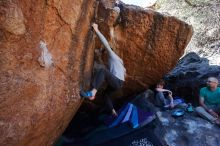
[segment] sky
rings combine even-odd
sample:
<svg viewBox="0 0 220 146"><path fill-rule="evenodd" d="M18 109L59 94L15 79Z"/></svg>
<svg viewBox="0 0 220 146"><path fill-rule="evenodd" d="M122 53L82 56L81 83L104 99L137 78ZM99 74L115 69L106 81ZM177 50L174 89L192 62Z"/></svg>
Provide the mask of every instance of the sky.
<svg viewBox="0 0 220 146"><path fill-rule="evenodd" d="M131 4L143 7L151 6L152 4L156 2L156 0L120 0L123 2L127 4Z"/></svg>

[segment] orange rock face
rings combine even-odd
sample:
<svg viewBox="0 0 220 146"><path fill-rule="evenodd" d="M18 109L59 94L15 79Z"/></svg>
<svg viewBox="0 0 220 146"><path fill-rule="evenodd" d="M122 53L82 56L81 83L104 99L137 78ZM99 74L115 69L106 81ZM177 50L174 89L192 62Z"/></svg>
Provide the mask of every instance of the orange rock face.
<svg viewBox="0 0 220 146"><path fill-rule="evenodd" d="M84 72L91 67L90 62L92 62L92 40L90 28L90 24L94 11L94 0L85 1L81 0L66 0L60 1L56 0L40 1L31 0L19 1L14 0L10 1L0 1L0 19L1 23L0 30L0 107L0 145L8 146L12 145L27 146L39 146L52 145L58 137L64 130L80 105L81 101L78 95L80 84L83 78ZM54 64L47 68L41 67L37 60L41 55L41 50L39 44L41 40L45 41L49 52L52 56Z"/></svg>
<svg viewBox="0 0 220 146"><path fill-rule="evenodd" d="M132 7L123 7L121 14L121 21L113 28L108 20L101 21L109 18L110 11L113 1L101 1L98 6L95 0L51 0L43 1L25 0L21 1L15 0L10 1L0 1L0 98L0 145L13 145L37 146L52 145L58 137L62 133L77 110L81 103L78 93L82 87L88 87L90 80L94 57L94 49L100 46L99 42L95 41L93 33L90 28L91 23L95 18L100 27L101 31L106 35L114 49L124 61L129 76L139 78L149 85L153 84L175 65L177 61L183 52L192 35L192 28L185 23L180 21L173 17L164 16L156 12L149 10L143 10ZM47 68L43 67L39 64L38 59L42 55L42 51L40 47L40 41L46 42L48 51L47 53L51 54L53 63ZM126 84L125 89L130 89L135 90L139 87L133 84L132 78L128 78Z"/></svg>
<svg viewBox="0 0 220 146"><path fill-rule="evenodd" d="M111 16L111 9L106 9L107 5L99 5L98 13L100 14L96 21L99 23L101 31L108 37L113 50L115 50L123 60L127 71L127 77L124 91L129 94L133 91L137 91L140 87L134 79L137 79L143 82L149 86L153 85L159 80L176 65L177 60L181 57L184 52L184 50L191 38L193 32L192 27L185 23L179 20L174 17L169 16L165 16L161 14L150 9L144 10L138 7L130 6L121 6L121 14L119 17L118 21L115 22L114 27L111 24L110 26L108 21ZM96 48L100 48L100 44L96 43ZM108 27L106 30L106 25Z"/></svg>

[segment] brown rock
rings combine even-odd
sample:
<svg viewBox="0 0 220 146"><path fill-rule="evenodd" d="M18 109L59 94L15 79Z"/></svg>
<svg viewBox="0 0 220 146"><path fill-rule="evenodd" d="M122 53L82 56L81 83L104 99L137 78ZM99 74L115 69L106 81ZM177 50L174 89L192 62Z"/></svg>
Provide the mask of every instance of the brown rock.
<svg viewBox="0 0 220 146"><path fill-rule="evenodd" d="M183 54L184 50L191 38L192 34L192 27L182 21L170 16L165 16L150 9L143 10L138 7L132 6L123 6L121 9L121 14L119 18L115 23L116 27L110 26L107 30L106 27L109 23L106 19L108 19L111 15L111 9L106 7L100 4L98 11L100 15L97 19L101 30L108 37L113 50L115 50L123 60L127 71L127 76L125 88L125 93L129 94L136 90L141 88L134 80L134 78L138 79L143 82L149 86L153 85L159 80L176 65L177 61ZM96 43L96 48L100 48L100 44ZM114 35L109 34L112 31ZM104 14L103 11L107 11Z"/></svg>
<svg viewBox="0 0 220 146"><path fill-rule="evenodd" d="M78 95L80 88L89 86L94 57L94 48L100 47L100 42L95 43L93 33L90 29L91 22L96 18L101 30L106 35L114 49L124 61L129 77L137 77L149 85L153 84L175 65L177 61L183 52L192 34L192 28L185 23L173 17L164 16L156 12L149 10L144 10L134 7L124 7L121 13L121 21L114 28L110 25L101 20L109 19L110 12L113 5L113 1L104 1L104 6L100 1L96 15L94 15L96 5L95 0L59 1L55 0L41 1L18 1L14 0L10 1L0 1L0 19L1 23L0 28L0 107L0 145L13 145L37 146L52 145L58 137L64 130L82 102ZM47 69L40 66L37 60L41 53L39 46L41 39L47 43L48 50L52 55L54 65ZM132 92L140 87L134 84L132 78L128 78L125 89L131 89ZM113 31L114 40L109 34L110 30ZM8 11L12 7L15 9ZM10 17L12 13L14 17Z"/></svg>
<svg viewBox="0 0 220 146"><path fill-rule="evenodd" d="M80 105L81 101L78 95L80 84L83 78L84 70L89 70L85 67L85 61L92 62L91 57L87 57L86 51L90 52L92 40L92 37L87 37L91 31L89 29L94 10L93 6L94 0L86 1L72 1L68 3L65 1L59 1L55 8L50 2L42 1L17 1L0 1L0 12L12 13L18 13L15 18L7 18L8 15L3 15L6 20L13 20L11 24L6 23L2 24L0 30L2 35L0 45L0 110L0 145L39 146L52 145L64 130ZM50 52L55 65L47 69L41 67L38 62L38 58L41 54L39 44L40 40L46 41L49 52ZM20 31L24 23L21 19L25 20L25 25L26 31ZM6 6L10 8L15 7L11 12L7 11ZM66 12L70 12L64 18ZM23 34L22 36L16 34ZM59 11L65 10L65 12Z"/></svg>
<svg viewBox="0 0 220 146"><path fill-rule="evenodd" d="M21 9L16 3L16 2L11 1L5 2L7 1L1 1L0 3L0 7L2 15L0 19L1 24L3 28L7 31L16 35L21 35L25 33L26 31L26 27L25 27L23 14Z"/></svg>

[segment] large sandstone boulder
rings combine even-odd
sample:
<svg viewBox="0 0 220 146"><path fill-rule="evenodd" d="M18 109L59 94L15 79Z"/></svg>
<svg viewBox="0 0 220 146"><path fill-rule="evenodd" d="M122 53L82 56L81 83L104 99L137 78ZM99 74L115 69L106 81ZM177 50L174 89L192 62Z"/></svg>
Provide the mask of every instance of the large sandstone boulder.
<svg viewBox="0 0 220 146"><path fill-rule="evenodd" d="M119 22L115 22L116 24L114 27L108 24L107 25L108 21L109 15L112 10L103 6L104 5L99 5L97 21L99 24L101 30L109 40L112 47L118 54L123 59L125 66L127 70L127 77L126 81L125 88L126 93L130 94L134 91L140 90L140 86L134 79L134 78L139 80L150 86L153 85L175 66L177 61L184 53L184 49L187 45L191 37L192 33L192 27L185 23L179 20L174 17L169 16L165 16L161 14L150 9L144 9L130 5L126 6L121 6L121 14L119 17ZM100 44L96 42L95 47L100 49ZM106 26L110 26L107 29Z"/></svg>
<svg viewBox="0 0 220 146"><path fill-rule="evenodd" d="M141 80L150 85L162 77L162 75L172 69L183 52L192 35L192 27L174 17L165 16L151 10L144 10L140 8L132 6L124 6L120 16L122 20L115 28L108 24L108 15L113 5L113 1L100 1L99 4L94 0L60 0L22 1L13 0L9 1L0 1L0 68L0 110L0 145L23 145L27 146L52 145L60 134L64 131L69 122L76 112L82 101L79 96L79 89L89 87L94 57L94 48L99 47L99 43L94 43L94 35L90 28L91 22L96 20L99 24L101 29L114 46L113 49L123 58L129 77L125 88L134 90L138 88L132 81L132 77L137 77ZM51 54L53 63L45 66L38 62L40 56L46 55L46 62L48 54ZM47 44L47 50L43 54L40 45L40 41L45 41ZM114 39L109 35L109 31L114 29ZM100 23L102 17L105 21Z"/></svg>
<svg viewBox="0 0 220 146"><path fill-rule="evenodd" d="M92 66L86 64L92 62L92 42L92 37L88 37L91 32L89 30L94 11L94 0L85 1L79 0L68 0L62 1L52 0L46 1L42 0L38 1L33 0L31 1L26 0L22 1L13 0L11 1L0 1L0 25L0 64L1 68L0 73L0 140L0 145L39 146L52 145L56 139L64 130L80 105L81 101L78 95L80 83L83 78L84 72ZM51 53L54 64L47 68L41 67L37 60L41 55L41 49L38 44L41 40L46 41L49 53Z"/></svg>

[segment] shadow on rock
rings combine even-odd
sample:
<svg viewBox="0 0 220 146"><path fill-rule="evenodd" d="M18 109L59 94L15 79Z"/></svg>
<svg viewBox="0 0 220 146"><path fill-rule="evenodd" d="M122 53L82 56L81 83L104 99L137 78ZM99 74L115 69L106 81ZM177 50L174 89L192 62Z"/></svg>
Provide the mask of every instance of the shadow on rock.
<svg viewBox="0 0 220 146"><path fill-rule="evenodd" d="M169 73L165 77L167 81L170 86L170 89L177 95L182 97L187 100L185 101L191 102L196 105L198 105L199 93L199 89L202 87L206 86L206 81L208 77L212 76L216 77L220 80L220 66L214 65L210 65L208 59L199 57L196 53L192 52L183 57L178 63L176 67Z"/></svg>

